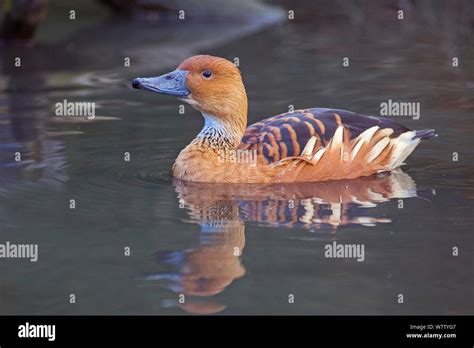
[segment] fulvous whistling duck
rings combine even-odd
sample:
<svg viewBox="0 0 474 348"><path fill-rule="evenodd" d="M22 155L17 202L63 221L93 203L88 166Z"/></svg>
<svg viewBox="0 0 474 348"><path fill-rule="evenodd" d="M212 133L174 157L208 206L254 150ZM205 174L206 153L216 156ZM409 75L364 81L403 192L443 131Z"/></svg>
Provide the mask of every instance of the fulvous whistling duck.
<svg viewBox="0 0 474 348"><path fill-rule="evenodd" d="M239 69L231 62L223 58L206 55L197 55L184 60L176 70L158 77L134 79L132 84L134 88L147 90L176 97L201 112L204 119L204 127L192 142L181 151L173 166L173 176L186 181L233 183L265 183L306 182L349 179L392 170L400 166L422 139L427 139L436 136L433 129L413 131L391 120L363 115L348 111L322 108L315 108L294 111L267 118L246 128L248 103L246 92Z"/></svg>

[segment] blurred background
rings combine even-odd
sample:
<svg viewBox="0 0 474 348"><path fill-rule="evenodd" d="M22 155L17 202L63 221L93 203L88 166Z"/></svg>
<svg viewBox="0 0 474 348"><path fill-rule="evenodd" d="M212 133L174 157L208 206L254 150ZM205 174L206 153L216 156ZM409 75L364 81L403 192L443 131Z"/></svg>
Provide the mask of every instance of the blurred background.
<svg viewBox="0 0 474 348"><path fill-rule="evenodd" d="M176 1L158 0L2 0L0 4L0 243L38 243L39 262L6 258L0 261L0 314L474 314L473 209L474 3L468 0L440 1L394 1L182 0ZM170 98L131 89L131 80L137 76L156 76L175 68L183 59L196 54L212 54L239 62L249 97L249 123L296 108L333 107L378 116L382 101L420 102L422 115L417 121L405 116L398 121L413 129L435 128L440 137L420 145L401 172L347 182L262 187L198 185L173 181L170 171L174 158L203 126L199 113ZM365 261L324 258L324 245L334 242L365 245ZM64 101L94 102L97 117L55 117L54 104ZM342 67L343 57L350 58L350 67ZM69 303L69 294L76 294L76 304ZM76 209L70 209L69 200L76 200ZM404 295L404 304L397 303L399 293ZM459 248L459 256L453 256L453 247ZM123 161L127 151L131 161ZM131 256L123 255L128 246Z"/></svg>

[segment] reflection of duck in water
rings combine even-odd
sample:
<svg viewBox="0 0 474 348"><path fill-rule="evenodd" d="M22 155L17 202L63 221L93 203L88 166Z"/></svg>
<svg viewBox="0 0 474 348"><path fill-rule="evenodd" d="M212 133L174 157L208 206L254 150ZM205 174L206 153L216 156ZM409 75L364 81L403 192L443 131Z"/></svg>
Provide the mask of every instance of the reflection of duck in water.
<svg viewBox="0 0 474 348"><path fill-rule="evenodd" d="M186 201L185 197L181 199L190 211L190 217L201 226L199 246L194 248L181 251L158 253L158 260L167 266L172 268L174 272L165 272L148 275L146 279L166 281L169 288L178 293L191 296L209 297L219 294L235 279L242 277L245 273L245 269L242 265L239 258L245 246L244 222L238 219L238 205L230 201L215 202L204 200ZM186 299L184 303L179 305L185 310L192 313L208 314L222 311L226 307L221 304L209 301L205 302Z"/></svg>
<svg viewBox="0 0 474 348"><path fill-rule="evenodd" d="M371 209L358 209L358 207L368 208L391 199L413 197L417 195L415 183L408 174L399 171L369 177L320 183L300 183L267 185L197 183L176 180L175 187L181 204L187 209L191 222L201 225L200 242L196 247L184 250L158 253L158 261L170 270L147 275L146 279L160 281L173 291L187 296L184 304L174 303L190 313L215 313L223 310L226 306L215 302L195 301L192 297L207 297L219 294L236 279L242 277L246 272L240 260L245 243L245 222L254 222L279 226L317 228L329 225L333 230L338 226L350 224L372 225L390 220L369 216Z"/></svg>
<svg viewBox="0 0 474 348"><path fill-rule="evenodd" d="M427 139L436 135L432 129L413 131L391 120L361 115L348 111L317 108L297 111L268 118L246 128L247 118L247 96L238 67L223 58L202 55L192 57L182 62L176 70L162 76L153 78L138 78L133 81L133 87L140 88L177 97L200 111L205 119L204 127L194 140L180 153L173 167L173 175L182 180L203 182L246 183L306 182L354 178L392 170L400 166L422 139ZM255 152L257 160L253 163L247 160L236 161L235 151Z"/></svg>

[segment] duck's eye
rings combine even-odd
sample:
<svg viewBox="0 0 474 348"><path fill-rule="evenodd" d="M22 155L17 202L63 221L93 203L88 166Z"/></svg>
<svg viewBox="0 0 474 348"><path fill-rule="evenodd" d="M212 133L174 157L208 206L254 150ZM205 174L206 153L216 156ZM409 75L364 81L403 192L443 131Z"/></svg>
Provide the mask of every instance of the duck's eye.
<svg viewBox="0 0 474 348"><path fill-rule="evenodd" d="M212 76L212 72L210 70L206 70L202 72L202 76L207 79L210 79Z"/></svg>

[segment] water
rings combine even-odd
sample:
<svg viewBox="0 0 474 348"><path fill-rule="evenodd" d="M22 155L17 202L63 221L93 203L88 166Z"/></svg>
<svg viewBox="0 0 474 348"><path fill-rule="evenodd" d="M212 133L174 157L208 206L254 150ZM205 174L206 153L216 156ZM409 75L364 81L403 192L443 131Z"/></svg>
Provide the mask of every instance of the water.
<svg viewBox="0 0 474 348"><path fill-rule="evenodd" d="M315 19L307 15L240 37L225 23L191 23L187 35L175 33L176 24L172 22L159 26L113 22L95 24L70 36L49 41L48 26L40 38L49 43L34 47L2 47L3 72L0 76L0 210L1 242L39 244L39 261L5 259L0 262L0 314L176 314L199 313L245 314L473 314L473 147L474 74L472 36L454 29L450 23L429 25L429 19L408 19L403 27L396 21L368 20L321 13ZM174 68L184 56L205 53L239 59L250 100L250 122L294 108L331 107L378 115L380 103L389 100L421 102L421 119L400 118L401 123L417 129L436 128L439 138L422 143L400 172L344 182L273 186L243 185L199 185L174 181L169 172L174 159L203 125L199 113L189 108L180 116L177 100L129 88L132 77L157 75ZM54 104L64 100L97 102L99 118L93 121L53 119ZM325 246L333 242L365 245L365 260L325 258ZM23 56L24 69L9 68L10 58ZM154 41L150 38L162 32L189 39L189 45L173 36ZM455 54L462 59L458 70L450 66L450 57ZM123 68L123 56L132 56L132 67ZM350 57L350 68L342 68L342 57ZM22 152L22 163L12 161L16 151ZM216 26L221 26L222 38L215 40ZM69 209L70 199L76 200L76 209ZM76 295L76 304L69 304L70 294ZM124 161L124 152L130 152L131 161ZM397 303L399 293L403 295L404 304ZM453 161L453 152L459 153L459 161ZM453 256L453 247L459 248L459 256ZM131 256L124 256L125 248L130 248ZM294 295L294 303L288 303L289 294ZM183 293L185 304L178 302Z"/></svg>

